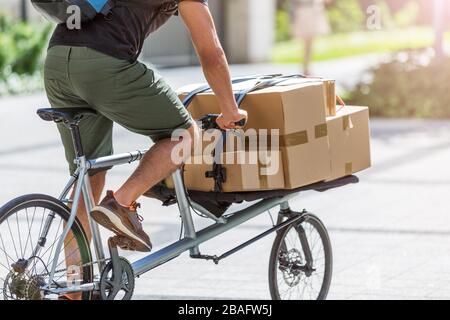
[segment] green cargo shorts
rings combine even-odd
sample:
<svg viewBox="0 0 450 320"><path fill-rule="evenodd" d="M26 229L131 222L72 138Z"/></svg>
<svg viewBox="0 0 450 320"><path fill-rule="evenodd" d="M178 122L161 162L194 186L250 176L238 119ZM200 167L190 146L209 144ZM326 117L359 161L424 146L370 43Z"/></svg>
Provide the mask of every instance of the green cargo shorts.
<svg viewBox="0 0 450 320"><path fill-rule="evenodd" d="M90 159L111 155L113 151L112 131L114 121L133 132L150 137L154 141L170 138L175 129L186 129L192 126L193 121L190 115L176 94L157 73L138 62L132 63L109 56L85 47L56 46L49 49L45 64L45 86L48 98L52 107L57 108L74 107L91 108L97 111L98 115L84 117L80 124L81 137L86 157ZM69 130L59 123L58 128L61 136L71 174L75 171L76 167L74 163L75 153Z"/></svg>

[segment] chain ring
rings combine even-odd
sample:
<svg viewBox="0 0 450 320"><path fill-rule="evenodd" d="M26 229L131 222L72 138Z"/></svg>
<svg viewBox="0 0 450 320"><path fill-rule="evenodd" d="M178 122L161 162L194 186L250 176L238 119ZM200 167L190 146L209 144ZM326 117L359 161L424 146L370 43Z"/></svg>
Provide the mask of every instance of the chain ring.
<svg viewBox="0 0 450 320"><path fill-rule="evenodd" d="M135 283L135 277L133 269L129 261L124 258L120 258L119 261L121 265L122 270L122 274L120 276L122 280L119 285L114 283L114 273L112 260L107 264L101 274L100 283L100 292L102 300L115 300L119 292L124 291L125 293L123 297L118 300L131 300L134 293Z"/></svg>

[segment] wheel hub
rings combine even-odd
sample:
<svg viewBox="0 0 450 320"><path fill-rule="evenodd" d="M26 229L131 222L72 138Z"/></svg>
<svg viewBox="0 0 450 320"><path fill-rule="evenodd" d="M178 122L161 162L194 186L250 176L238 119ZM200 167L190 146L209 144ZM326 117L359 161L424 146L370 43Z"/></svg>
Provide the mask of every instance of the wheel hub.
<svg viewBox="0 0 450 320"><path fill-rule="evenodd" d="M282 253L280 259L280 270L282 271L285 282L289 287L294 287L298 285L302 278L302 274L303 268L298 267L303 265L303 257L300 251L294 248L286 252Z"/></svg>

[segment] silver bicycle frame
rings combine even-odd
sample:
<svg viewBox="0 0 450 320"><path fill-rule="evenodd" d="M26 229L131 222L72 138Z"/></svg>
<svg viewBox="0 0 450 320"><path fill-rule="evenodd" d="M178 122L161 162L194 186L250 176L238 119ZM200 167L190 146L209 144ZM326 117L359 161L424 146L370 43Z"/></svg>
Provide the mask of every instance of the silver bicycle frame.
<svg viewBox="0 0 450 320"><path fill-rule="evenodd" d="M189 200L183 182L181 171L177 170L173 176L178 205L185 228L184 238L172 244L133 263L132 266L137 277L175 258L188 250L193 258L200 256L199 246L203 243L277 206L285 210L289 208L289 201L295 194L277 198L263 200L226 218L219 219L198 204ZM63 232L61 239L58 244L50 274L49 283L53 283L59 256L64 244L64 239L68 234L75 220L81 197L83 195L87 212L91 212L94 204L88 173L89 170L107 168L118 165L127 164L141 160L146 151L137 151L129 153L105 157L93 160L87 160L83 157L77 159L78 170L70 180L60 196L60 201L69 202L67 198L71 189L75 186L70 217ZM100 232L96 222L89 218L96 258L98 262L99 270L103 270L105 254L102 245ZM214 224L198 232L195 229L191 209L191 205L198 211L214 220ZM92 291L96 284L85 284L87 285L71 288L49 290L54 293L64 293L78 291Z"/></svg>

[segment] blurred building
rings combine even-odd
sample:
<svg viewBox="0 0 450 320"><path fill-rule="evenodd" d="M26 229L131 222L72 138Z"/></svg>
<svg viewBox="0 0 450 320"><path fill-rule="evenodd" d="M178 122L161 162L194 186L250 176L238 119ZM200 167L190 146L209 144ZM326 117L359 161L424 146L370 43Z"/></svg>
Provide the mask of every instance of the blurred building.
<svg viewBox="0 0 450 320"><path fill-rule="evenodd" d="M275 25L275 12L276 0L209 0L209 4L214 17L221 40L230 62L235 63L243 63L267 61L274 41ZM197 60L188 35L179 17L174 17L154 35L147 42L143 51L143 58L157 65L164 65L175 66L196 64ZM20 0L0 0L0 11L8 11L20 17ZM34 19L37 15L30 5L31 1L27 0L29 16Z"/></svg>
<svg viewBox="0 0 450 320"><path fill-rule="evenodd" d="M260 62L268 60L274 40L275 24L275 0L209 0L209 5L214 16L218 31L229 60L234 63ZM144 49L143 55L155 64L170 65L189 65L197 62L195 54L187 33L179 18L173 18L148 41Z"/></svg>

